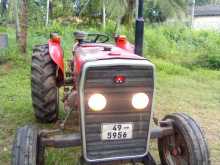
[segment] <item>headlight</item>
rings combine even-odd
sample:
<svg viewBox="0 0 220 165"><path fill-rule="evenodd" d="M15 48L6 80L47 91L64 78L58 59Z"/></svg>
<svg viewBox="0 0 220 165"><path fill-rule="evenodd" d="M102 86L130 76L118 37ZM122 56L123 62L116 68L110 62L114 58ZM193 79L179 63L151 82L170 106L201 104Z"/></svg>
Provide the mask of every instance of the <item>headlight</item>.
<svg viewBox="0 0 220 165"><path fill-rule="evenodd" d="M135 109L142 109L146 108L149 102L149 98L147 94L143 93L137 93L133 95L132 100L132 104Z"/></svg>
<svg viewBox="0 0 220 165"><path fill-rule="evenodd" d="M98 93L96 94L91 95L88 101L88 104L89 108L90 108L94 111L102 111L106 106L107 102L105 96L104 96L101 94Z"/></svg>

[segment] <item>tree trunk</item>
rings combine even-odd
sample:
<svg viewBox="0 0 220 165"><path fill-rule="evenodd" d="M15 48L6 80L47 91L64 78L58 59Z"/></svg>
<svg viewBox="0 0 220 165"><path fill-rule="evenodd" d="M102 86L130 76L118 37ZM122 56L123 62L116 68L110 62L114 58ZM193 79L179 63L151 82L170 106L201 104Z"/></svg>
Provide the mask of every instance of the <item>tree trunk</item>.
<svg viewBox="0 0 220 165"><path fill-rule="evenodd" d="M18 36L18 40L21 52L24 53L26 52L27 44L27 37L28 21L28 0L20 0L20 11L18 17L19 15L20 31Z"/></svg>
<svg viewBox="0 0 220 165"><path fill-rule="evenodd" d="M52 0L50 0L49 5L49 14L52 19L53 17L53 4Z"/></svg>
<svg viewBox="0 0 220 165"><path fill-rule="evenodd" d="M76 8L76 16L79 16L80 14L81 7L81 3L80 0L75 0Z"/></svg>
<svg viewBox="0 0 220 165"><path fill-rule="evenodd" d="M106 11L105 0L102 0L102 21L103 29L105 29L106 25Z"/></svg>
<svg viewBox="0 0 220 165"><path fill-rule="evenodd" d="M15 21L16 25L16 41L20 40L19 39L20 27L19 21L18 10L19 6L18 8L19 4L19 0L16 0L15 9L15 14L14 14L16 18L16 23Z"/></svg>
<svg viewBox="0 0 220 165"><path fill-rule="evenodd" d="M49 11L50 7L49 9L50 2L51 1L47 0L47 4L46 17L46 21L45 25L48 26L49 18Z"/></svg>
<svg viewBox="0 0 220 165"><path fill-rule="evenodd" d="M136 0L127 0L127 6L124 16L122 18L122 24L129 25L131 25L133 20L134 15L134 11L136 2Z"/></svg>

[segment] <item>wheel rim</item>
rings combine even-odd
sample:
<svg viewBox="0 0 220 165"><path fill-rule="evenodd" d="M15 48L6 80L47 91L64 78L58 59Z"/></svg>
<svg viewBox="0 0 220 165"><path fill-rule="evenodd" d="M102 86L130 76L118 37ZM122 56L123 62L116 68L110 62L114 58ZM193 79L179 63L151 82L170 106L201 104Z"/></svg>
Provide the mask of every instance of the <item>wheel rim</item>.
<svg viewBox="0 0 220 165"><path fill-rule="evenodd" d="M187 146L187 144L182 134L177 130L176 129L174 135L167 137L163 140L162 146L163 150L163 156L165 161L167 165L189 165L190 160L189 159L189 152Z"/></svg>

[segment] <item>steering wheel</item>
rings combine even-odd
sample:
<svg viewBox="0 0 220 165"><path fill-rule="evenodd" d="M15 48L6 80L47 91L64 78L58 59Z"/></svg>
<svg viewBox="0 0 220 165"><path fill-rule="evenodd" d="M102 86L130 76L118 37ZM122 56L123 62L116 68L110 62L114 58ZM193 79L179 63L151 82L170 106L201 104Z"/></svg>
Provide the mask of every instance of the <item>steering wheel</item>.
<svg viewBox="0 0 220 165"><path fill-rule="evenodd" d="M87 36L89 39L91 36L91 40L84 40L84 42L93 43L107 43L105 42L109 41L110 37L108 35L99 33L88 33Z"/></svg>
<svg viewBox="0 0 220 165"><path fill-rule="evenodd" d="M108 41L109 41L110 37L108 35L99 33L89 33L82 31L77 31L73 33L76 40L77 40L81 43L104 43Z"/></svg>

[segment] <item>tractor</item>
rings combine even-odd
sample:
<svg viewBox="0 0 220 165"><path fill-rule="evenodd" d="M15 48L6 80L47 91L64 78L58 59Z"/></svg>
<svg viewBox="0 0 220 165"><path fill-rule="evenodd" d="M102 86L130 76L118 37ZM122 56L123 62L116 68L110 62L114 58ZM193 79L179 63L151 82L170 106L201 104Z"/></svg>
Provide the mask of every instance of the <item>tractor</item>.
<svg viewBox="0 0 220 165"><path fill-rule="evenodd" d="M45 149L48 147L56 148L81 147L81 156L78 161L78 165L117 164L130 163L134 164L155 165L156 161L150 153L149 150L150 139L157 139L161 165L210 165L210 159L208 147L203 133L196 121L189 116L181 112L166 115L161 121L154 117L154 109L155 83L156 75L155 66L147 59L143 57L143 38L144 30L143 7L143 0L139 0L138 7L138 15L136 19L135 32L135 44L133 45L127 40L126 36L117 34L112 37L115 43L108 43L110 36L99 33L93 33L78 31L74 33L75 41L72 51L73 55L72 59L68 61L67 69L64 69L63 51L61 45L61 39L57 33L52 33L47 44L37 46L33 49L31 73L31 80L32 100L34 113L38 121L45 123L57 122L55 128L40 129L32 125L28 125L18 128L12 149L12 165L41 165L45 164ZM59 94L63 96L64 110L66 115L63 120L59 121ZM59 93L61 86L64 93Z"/></svg>

